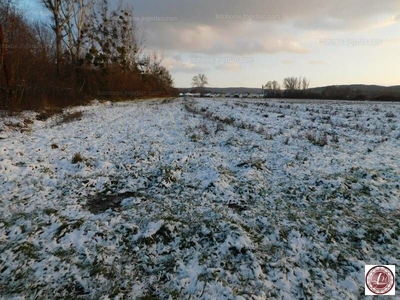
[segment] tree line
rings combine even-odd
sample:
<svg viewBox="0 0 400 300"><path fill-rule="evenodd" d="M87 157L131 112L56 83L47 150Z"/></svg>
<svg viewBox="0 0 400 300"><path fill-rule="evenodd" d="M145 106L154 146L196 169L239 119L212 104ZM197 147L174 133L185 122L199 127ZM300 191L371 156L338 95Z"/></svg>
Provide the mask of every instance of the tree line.
<svg viewBox="0 0 400 300"><path fill-rule="evenodd" d="M267 82L263 87L267 98L288 98L311 99L343 100L365 100L388 101L400 101L400 93L395 91L391 92L386 92L378 90L364 91L358 88L351 88L348 86L333 85L317 89L309 89L310 79L303 77L286 77L283 81L283 89L281 89L281 85L276 80Z"/></svg>
<svg viewBox="0 0 400 300"><path fill-rule="evenodd" d="M38 0L50 17L45 22L29 20L17 0L0 0L0 109L32 109L44 107L61 107L83 103L88 99L99 98L131 98L135 96L167 96L175 93L172 77L167 69L162 64L162 58L155 53L145 53L144 38L133 17L133 8L122 3L112 9L108 0Z"/></svg>
<svg viewBox="0 0 400 300"><path fill-rule="evenodd" d="M268 81L263 87L267 97L282 97L295 98L302 97L308 94L309 85L310 83L310 79L303 77L287 77L283 79L283 86L284 90L281 90L281 87L278 81L274 80L272 81Z"/></svg>

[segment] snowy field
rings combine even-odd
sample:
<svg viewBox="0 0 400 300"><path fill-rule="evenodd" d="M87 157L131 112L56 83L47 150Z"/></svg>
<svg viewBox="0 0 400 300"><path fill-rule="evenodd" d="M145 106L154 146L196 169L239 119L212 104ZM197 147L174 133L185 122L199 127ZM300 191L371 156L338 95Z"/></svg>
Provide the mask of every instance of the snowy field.
<svg viewBox="0 0 400 300"><path fill-rule="evenodd" d="M391 103L311 102L305 103L275 100L205 99L177 99L109 104L105 103L71 109L78 117L58 116L38 122L32 112L19 117L0 117L0 299L317 299L356 299L364 297L364 264L396 265L398 296L400 283L400 105Z"/></svg>

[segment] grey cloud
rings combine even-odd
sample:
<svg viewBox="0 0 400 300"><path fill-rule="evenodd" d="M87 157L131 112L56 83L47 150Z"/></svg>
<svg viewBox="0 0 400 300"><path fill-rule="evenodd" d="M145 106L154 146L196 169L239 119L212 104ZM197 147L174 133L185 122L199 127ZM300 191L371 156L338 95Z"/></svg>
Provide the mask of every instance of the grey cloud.
<svg viewBox="0 0 400 300"><path fill-rule="evenodd" d="M162 64L168 68L171 72L178 73L201 73L206 71L208 69L204 66L200 66L194 63L188 62L189 61L184 61L180 55L176 55L171 58L167 58L163 60Z"/></svg>
<svg viewBox="0 0 400 300"><path fill-rule="evenodd" d="M217 66L216 69L219 70L231 72L237 72L241 71L242 67L241 64L233 62L231 63L227 63Z"/></svg>
<svg viewBox="0 0 400 300"><path fill-rule="evenodd" d="M264 29L261 25L257 29L247 31L239 28L233 33L223 28L217 28L205 25L199 25L196 27L188 27L182 28L168 27L164 27L162 31L149 31L147 37L146 41L149 46L155 48L213 55L224 54L239 55L272 54L281 52L300 53L306 53L310 51L300 43L296 37L286 34L279 33L269 28Z"/></svg>
<svg viewBox="0 0 400 300"><path fill-rule="evenodd" d="M396 0L388 0L384 2L373 0L360 0L338 1L316 0L303 1L287 0L278 1L264 0L251 0L247 1L239 0L205 0L201 1L193 0L156 0L144 1L127 1L134 6L136 17L148 17L177 18L172 21L159 21L139 22L139 25L145 27L147 33L146 44L151 48L210 54L230 53L239 55L260 53L271 54L280 52L303 53L309 52L297 38L297 35L309 30L327 31L342 30L355 30L367 28L378 14L391 13L400 11L400 2ZM233 19L217 19L218 15L242 16L247 15L279 15L280 19L274 20L262 19L253 21ZM270 40L269 44L266 39Z"/></svg>

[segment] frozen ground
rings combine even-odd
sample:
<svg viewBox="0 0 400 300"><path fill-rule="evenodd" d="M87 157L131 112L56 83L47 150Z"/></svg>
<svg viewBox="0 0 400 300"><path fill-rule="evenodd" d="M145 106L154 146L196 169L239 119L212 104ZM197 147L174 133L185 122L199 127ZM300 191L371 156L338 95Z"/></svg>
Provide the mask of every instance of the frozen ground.
<svg viewBox="0 0 400 300"><path fill-rule="evenodd" d="M22 118L1 117L0 125L0 296L6 299L167 299L356 299L364 296L364 264L393 264L397 266L397 288L400 276L400 104L313 102L307 103L255 100L176 99L114 104L98 104L71 109L83 113L81 117L72 120L62 117L31 123L32 113Z"/></svg>

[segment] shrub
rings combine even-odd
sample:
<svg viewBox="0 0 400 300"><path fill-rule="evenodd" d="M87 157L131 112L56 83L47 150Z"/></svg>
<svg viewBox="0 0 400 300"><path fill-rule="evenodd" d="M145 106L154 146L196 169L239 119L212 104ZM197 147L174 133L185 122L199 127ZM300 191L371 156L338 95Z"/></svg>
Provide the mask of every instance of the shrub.
<svg viewBox="0 0 400 300"><path fill-rule="evenodd" d="M224 125L220 122L218 122L216 127L215 134L219 132L220 131L224 131Z"/></svg>
<svg viewBox="0 0 400 300"><path fill-rule="evenodd" d="M337 143L339 142L339 138L337 134L333 134L335 135L332 135L332 140L331 138L332 142Z"/></svg>
<svg viewBox="0 0 400 300"><path fill-rule="evenodd" d="M397 116L392 112L388 112L384 115L388 118L393 118Z"/></svg>
<svg viewBox="0 0 400 300"><path fill-rule="evenodd" d="M83 115L84 114L80 111L72 113L63 115L59 121L57 121L57 125L59 125L72 122L76 120L80 120Z"/></svg>
<svg viewBox="0 0 400 300"><path fill-rule="evenodd" d="M51 117L57 114L59 114L63 112L63 110L58 108L46 108L46 109L37 115L36 116L36 120L41 121L45 121Z"/></svg>
<svg viewBox="0 0 400 300"><path fill-rule="evenodd" d="M75 153L72 158L72 159L71 163L74 164L80 163L85 161L85 158L79 153Z"/></svg>
<svg viewBox="0 0 400 300"><path fill-rule="evenodd" d="M235 118L231 117L227 117L223 119L220 121L228 125L233 125L235 122Z"/></svg>
<svg viewBox="0 0 400 300"><path fill-rule="evenodd" d="M307 132L306 135L307 140L311 142L313 144L318 146L323 147L328 144L327 138L327 134L325 133L319 136L318 137L315 133Z"/></svg>

